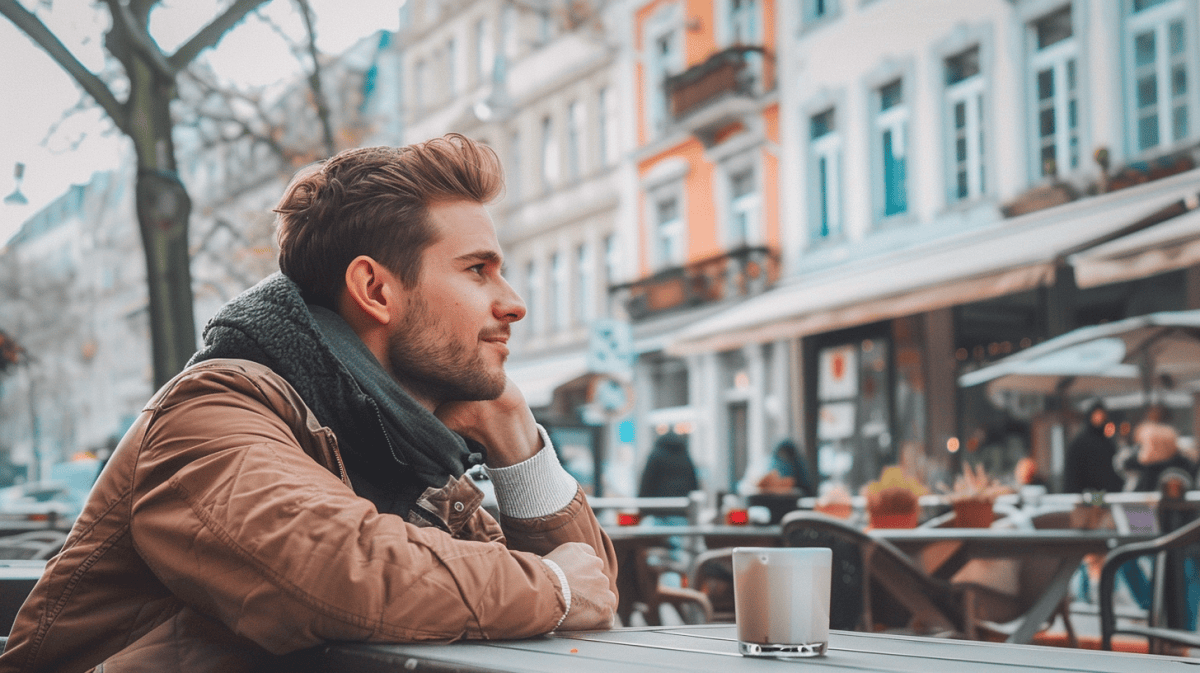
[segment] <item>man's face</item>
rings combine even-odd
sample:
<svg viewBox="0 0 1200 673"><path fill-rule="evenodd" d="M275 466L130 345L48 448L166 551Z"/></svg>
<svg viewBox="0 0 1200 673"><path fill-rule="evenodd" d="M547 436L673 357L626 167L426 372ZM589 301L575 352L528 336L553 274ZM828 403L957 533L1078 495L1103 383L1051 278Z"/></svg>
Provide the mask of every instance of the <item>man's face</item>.
<svg viewBox="0 0 1200 673"><path fill-rule="evenodd" d="M503 366L507 356L510 325L525 316L525 305L501 274L503 258L490 216L481 204L468 201L433 203L429 208L430 222L435 231L434 243L423 252L418 283L412 288L396 287L404 300L394 315L394 327L389 335L388 352L392 375L419 401L435 407L443 402L496 399L505 389L506 375Z"/></svg>

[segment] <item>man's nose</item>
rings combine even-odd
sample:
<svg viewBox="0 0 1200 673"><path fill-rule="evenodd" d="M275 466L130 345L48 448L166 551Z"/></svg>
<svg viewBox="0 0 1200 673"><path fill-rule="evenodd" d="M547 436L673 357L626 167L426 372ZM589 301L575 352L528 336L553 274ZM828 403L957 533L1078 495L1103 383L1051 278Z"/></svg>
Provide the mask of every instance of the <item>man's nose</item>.
<svg viewBox="0 0 1200 673"><path fill-rule="evenodd" d="M494 314L496 318L504 322L510 323L518 321L524 318L526 314L526 305L522 299L506 280L503 283L503 290L502 295L494 306Z"/></svg>

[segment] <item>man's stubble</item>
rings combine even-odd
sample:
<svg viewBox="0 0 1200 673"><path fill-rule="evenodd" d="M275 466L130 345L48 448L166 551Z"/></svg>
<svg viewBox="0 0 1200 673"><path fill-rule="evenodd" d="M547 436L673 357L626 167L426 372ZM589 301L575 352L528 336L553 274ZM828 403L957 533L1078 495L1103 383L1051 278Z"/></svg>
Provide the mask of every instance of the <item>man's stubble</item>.
<svg viewBox="0 0 1200 673"><path fill-rule="evenodd" d="M500 396L506 386L506 376L502 368L497 372L490 372L480 353L481 335L476 335L468 344L456 338L430 310L428 304L420 296L407 299L405 318L389 336L388 351L392 374L399 382L413 393L443 402L491 400Z"/></svg>

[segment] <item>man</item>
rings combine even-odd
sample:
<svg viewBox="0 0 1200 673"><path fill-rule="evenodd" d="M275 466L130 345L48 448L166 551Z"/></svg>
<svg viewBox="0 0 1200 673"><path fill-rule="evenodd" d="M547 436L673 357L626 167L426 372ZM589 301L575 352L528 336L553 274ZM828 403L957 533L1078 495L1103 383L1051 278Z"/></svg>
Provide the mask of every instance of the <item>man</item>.
<svg viewBox="0 0 1200 673"><path fill-rule="evenodd" d="M278 208L281 271L231 301L206 327L204 345L188 368L156 394L110 458L68 538L18 615L0 663L0 671L253 671L281 664L277 656L329 641L401 641L528 637L557 629L590 629L611 627L616 603L614 549L504 369L510 326L526 309L501 274L503 259L486 205L503 185L496 155L460 135L407 147L347 151L294 179ZM479 507L482 495L464 472L485 456L501 514L499 523Z"/></svg>
<svg viewBox="0 0 1200 673"><path fill-rule="evenodd" d="M1088 423L1075 437L1066 449L1063 477L1063 493L1080 493L1088 491L1120 492L1123 486L1123 480L1116 472L1113 463L1117 448L1106 428L1109 424L1107 410L1101 401L1095 401L1088 410Z"/></svg>

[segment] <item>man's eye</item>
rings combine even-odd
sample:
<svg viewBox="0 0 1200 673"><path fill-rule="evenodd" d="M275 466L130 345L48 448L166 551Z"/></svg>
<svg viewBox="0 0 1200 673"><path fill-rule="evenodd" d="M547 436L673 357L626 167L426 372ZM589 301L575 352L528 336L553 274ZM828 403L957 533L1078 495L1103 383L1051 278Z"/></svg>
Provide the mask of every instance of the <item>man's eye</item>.
<svg viewBox="0 0 1200 673"><path fill-rule="evenodd" d="M482 263L469 267L469 271L470 271L479 275L483 275L486 265Z"/></svg>

